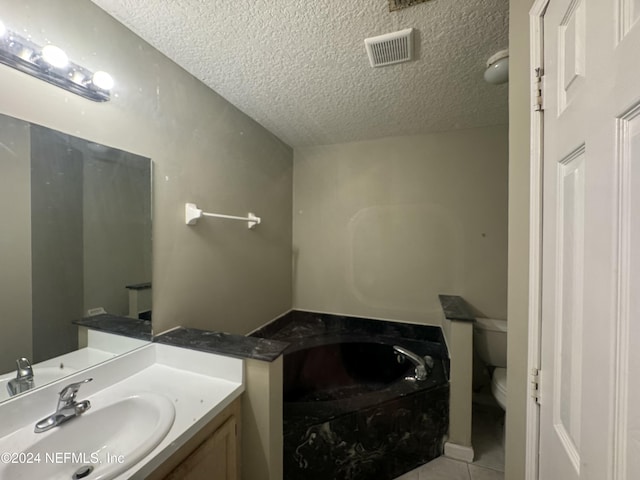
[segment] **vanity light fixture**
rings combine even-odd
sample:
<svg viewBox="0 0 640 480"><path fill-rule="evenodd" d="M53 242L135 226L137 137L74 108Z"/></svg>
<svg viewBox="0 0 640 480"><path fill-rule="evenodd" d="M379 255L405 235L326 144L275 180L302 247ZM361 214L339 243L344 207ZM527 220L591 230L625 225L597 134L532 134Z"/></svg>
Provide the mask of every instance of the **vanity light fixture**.
<svg viewBox="0 0 640 480"><path fill-rule="evenodd" d="M60 48L54 45L48 45L41 47L24 37L10 30L0 20L0 62L11 67L64 89L70 92L96 102L104 102L110 100L110 91L114 85L114 80L107 72L99 71L93 72L69 60L67 54Z"/></svg>

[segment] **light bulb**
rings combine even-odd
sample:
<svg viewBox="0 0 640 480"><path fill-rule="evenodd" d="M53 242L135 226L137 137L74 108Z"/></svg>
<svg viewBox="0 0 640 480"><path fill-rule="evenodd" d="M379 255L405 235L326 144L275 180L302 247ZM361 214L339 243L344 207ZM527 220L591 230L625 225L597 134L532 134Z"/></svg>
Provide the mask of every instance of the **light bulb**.
<svg viewBox="0 0 640 480"><path fill-rule="evenodd" d="M110 90L114 85L114 81L111 75L106 72L102 71L98 71L93 74L92 81L95 86L104 90Z"/></svg>
<svg viewBox="0 0 640 480"><path fill-rule="evenodd" d="M80 71L74 69L73 71L69 73L69 78L75 83L81 85L85 84L87 80L85 74Z"/></svg>
<svg viewBox="0 0 640 480"><path fill-rule="evenodd" d="M28 62L31 62L34 54L33 50L27 47L23 47L19 50L18 54L19 58L20 58Z"/></svg>
<svg viewBox="0 0 640 480"><path fill-rule="evenodd" d="M69 62L69 60L65 52L61 49L53 45L46 45L42 50L42 58L48 63L53 66L57 68L63 68L67 66Z"/></svg>

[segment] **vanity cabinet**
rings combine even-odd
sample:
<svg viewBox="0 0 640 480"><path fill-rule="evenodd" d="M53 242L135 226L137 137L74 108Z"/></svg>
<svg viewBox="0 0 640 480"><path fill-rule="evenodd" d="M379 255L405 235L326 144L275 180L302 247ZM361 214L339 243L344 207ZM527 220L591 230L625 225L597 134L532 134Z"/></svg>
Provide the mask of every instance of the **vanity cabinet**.
<svg viewBox="0 0 640 480"><path fill-rule="evenodd" d="M240 480L240 474L240 398L238 398L226 408L208 424L197 433L181 448L151 474L146 479L151 480Z"/></svg>

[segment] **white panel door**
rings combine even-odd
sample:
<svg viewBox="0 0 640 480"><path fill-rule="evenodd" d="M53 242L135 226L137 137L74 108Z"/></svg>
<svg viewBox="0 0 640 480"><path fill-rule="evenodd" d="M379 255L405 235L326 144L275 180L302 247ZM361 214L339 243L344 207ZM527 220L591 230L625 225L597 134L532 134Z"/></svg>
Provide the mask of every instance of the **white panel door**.
<svg viewBox="0 0 640 480"><path fill-rule="evenodd" d="M593 479L602 480L640 479L640 21L640 0L551 0L544 17L544 116L542 322L540 390L540 447L539 478L543 480Z"/></svg>

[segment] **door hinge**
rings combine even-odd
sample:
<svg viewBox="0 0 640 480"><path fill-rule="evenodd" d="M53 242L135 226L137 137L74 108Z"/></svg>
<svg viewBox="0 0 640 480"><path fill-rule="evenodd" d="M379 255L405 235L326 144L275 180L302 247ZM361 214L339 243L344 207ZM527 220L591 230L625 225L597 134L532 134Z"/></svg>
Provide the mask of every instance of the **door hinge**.
<svg viewBox="0 0 640 480"><path fill-rule="evenodd" d="M535 69L534 90L535 101L534 108L535 111L544 111L544 96L544 69L541 67Z"/></svg>
<svg viewBox="0 0 640 480"><path fill-rule="evenodd" d="M531 397L534 398L537 404L540 404L540 372L538 368L532 368L530 374L529 378L530 392Z"/></svg>

